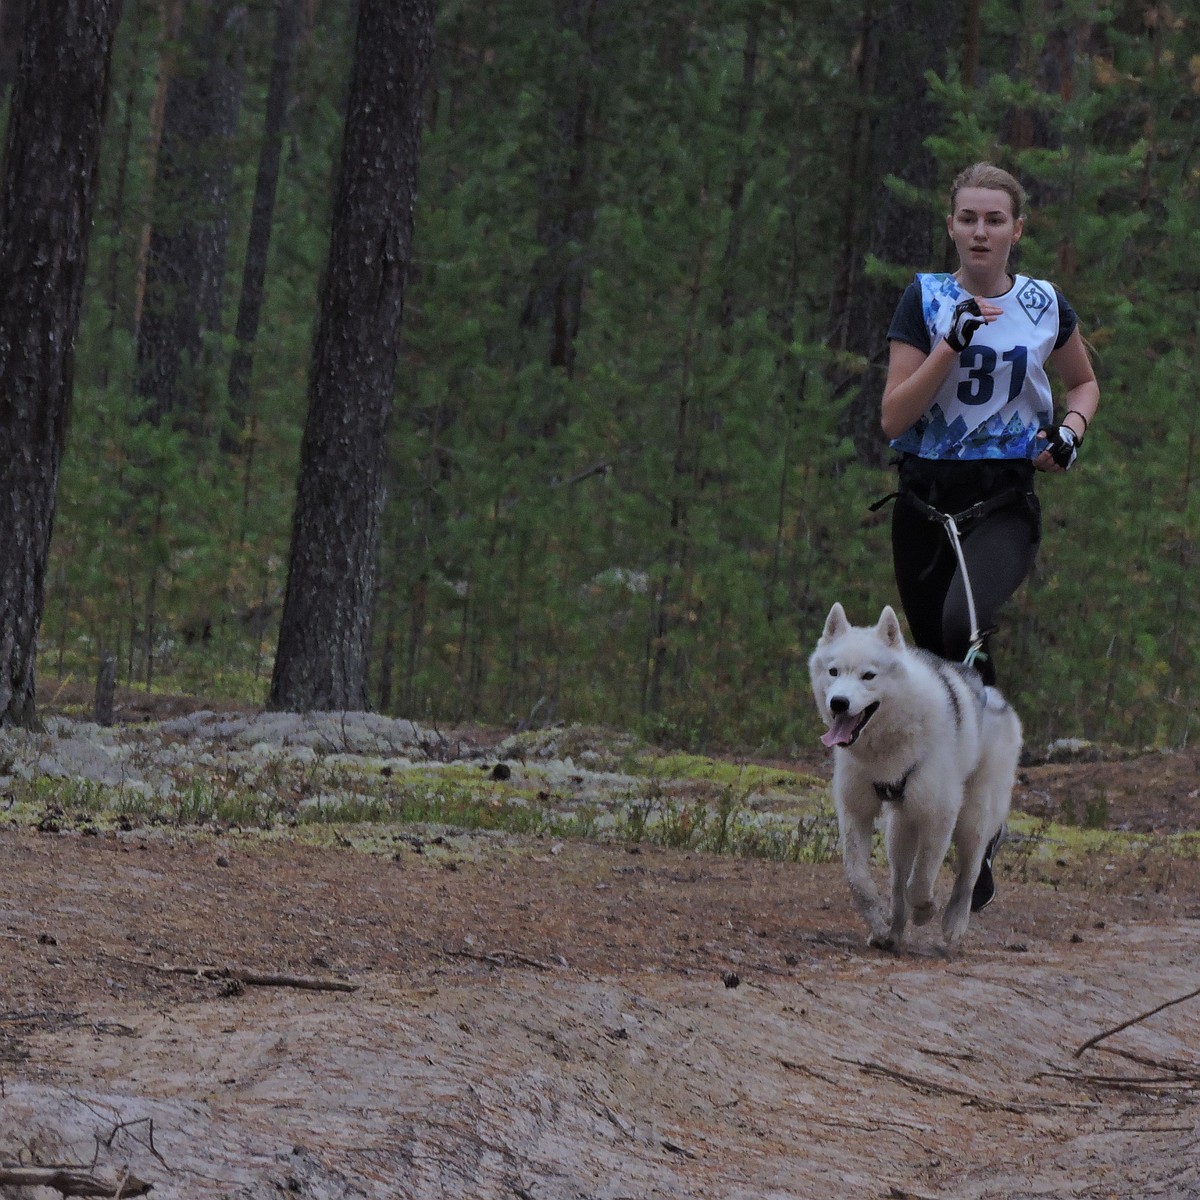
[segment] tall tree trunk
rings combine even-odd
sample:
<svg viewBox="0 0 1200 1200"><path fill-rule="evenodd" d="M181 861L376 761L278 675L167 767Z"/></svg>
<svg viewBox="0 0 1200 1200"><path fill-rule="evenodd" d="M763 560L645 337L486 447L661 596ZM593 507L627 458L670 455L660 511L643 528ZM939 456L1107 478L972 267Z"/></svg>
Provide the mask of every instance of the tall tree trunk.
<svg viewBox="0 0 1200 1200"><path fill-rule="evenodd" d="M235 333L236 341L229 372L229 426L235 438L241 435L246 416L254 348L261 315L287 107L292 93L291 75L300 28L301 0L278 0L278 12L264 125Z"/></svg>
<svg viewBox="0 0 1200 1200"><path fill-rule="evenodd" d="M697 483L698 468L697 427L699 423L695 411L695 362L701 341L699 305L703 279L709 267L709 246L705 243L698 248L691 285L686 329L680 356L669 524L663 554L663 563L652 600L646 662L643 673L642 713L657 714L662 712L666 677L678 615L684 607L689 583L689 564L692 552L690 519Z"/></svg>
<svg viewBox="0 0 1200 1200"><path fill-rule="evenodd" d="M925 69L944 72L948 55L960 45L960 11L929 0L903 0L889 4L865 0L861 51L863 104L878 115L862 124L863 141L849 181L855 195L855 210L860 216L846 243L848 287L844 294L844 308L834 317L835 342L865 361L864 373L842 384L841 390L851 396L842 420L842 431L852 439L863 463L883 464L888 449L879 428L879 410L888 352L886 332L900 293L893 283L869 276L864 267L870 257L916 270L929 268L933 253L933 221L925 210L911 206L884 184L889 175L918 190L929 192L937 183L936 161L923 144L930 130L938 128L938 112L925 83Z"/></svg>
<svg viewBox="0 0 1200 1200"><path fill-rule="evenodd" d="M434 0L361 0L354 64L334 207L329 258L322 284L286 592L269 703L273 709L340 710L366 707L371 621L377 571L387 431L394 393L407 269L411 254L423 97L432 57Z"/></svg>
<svg viewBox="0 0 1200 1200"><path fill-rule="evenodd" d="M581 324L585 276L583 251L591 237L595 221L593 146L600 99L600 87L596 59L605 31L599 19L602 0L564 0L560 31L563 52L549 56L551 109L548 115L551 140L546 157L548 166L542 181L537 230L544 252L526 301L521 323L529 327L549 325L548 361L570 377L574 371L576 341ZM566 416L562 413L548 413L546 434L551 435Z"/></svg>
<svg viewBox="0 0 1200 1200"><path fill-rule="evenodd" d="M212 402L201 376L204 333L221 331L232 172L231 147L241 101L245 9L233 0L191 0L183 20L184 55L167 87L162 134L159 148L153 221L148 252L145 296L138 333L137 392L147 403L147 416L156 423L173 411L195 432L213 419Z"/></svg>
<svg viewBox="0 0 1200 1200"><path fill-rule="evenodd" d="M134 147L134 116L137 106L138 78L141 73L141 41L148 0L132 0L133 16L130 40L133 48L133 67L130 71L124 99L124 112L116 174L116 183L111 203L110 226L116 236L110 254L103 290L108 316L107 332L110 352L103 363L102 382L107 383L113 339L118 328L128 324L129 311L123 323L121 314L122 304L129 305L129 298L123 298L121 285L123 256L121 248L125 240L120 236L126 221L126 199L129 167Z"/></svg>
<svg viewBox="0 0 1200 1200"><path fill-rule="evenodd" d="M143 223L139 236L135 269L136 275L133 303L133 325L135 333L140 328L145 302L151 237L153 230L152 210L157 181L157 171L163 134L167 92L175 71L175 55L174 45L178 38L183 16L183 0L157 0L160 22L158 69L154 96L149 115L150 132L147 141L146 153L151 163L143 203L150 214Z"/></svg>
<svg viewBox="0 0 1200 1200"><path fill-rule="evenodd" d="M967 88L974 88L977 84L980 62L983 0L967 0L965 7L965 25L960 69L963 83Z"/></svg>
<svg viewBox="0 0 1200 1200"><path fill-rule="evenodd" d="M78 331L114 37L120 10L119 0L45 0L30 7L15 81L0 192L0 355L0 475L0 724L29 726L35 722L35 660L57 486L73 377L74 346Z"/></svg>
<svg viewBox="0 0 1200 1200"><path fill-rule="evenodd" d="M30 7L30 0L0 0L0 104L4 100L15 77L18 61L18 50L21 44L27 9Z"/></svg>
<svg viewBox="0 0 1200 1200"><path fill-rule="evenodd" d="M741 252L746 220L744 205L746 188L750 175L749 155L744 143L755 101L755 83L758 72L760 27L763 11L755 4L747 15L743 56L742 84L738 91L735 123L736 143L728 200L729 228L723 260L719 319L722 329L728 330L736 317L739 297L734 278Z"/></svg>

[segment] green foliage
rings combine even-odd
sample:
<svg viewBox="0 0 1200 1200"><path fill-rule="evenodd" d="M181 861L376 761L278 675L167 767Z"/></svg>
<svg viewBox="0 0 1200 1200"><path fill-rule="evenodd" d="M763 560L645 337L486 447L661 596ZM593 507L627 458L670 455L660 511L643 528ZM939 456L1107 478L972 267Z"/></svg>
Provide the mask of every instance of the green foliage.
<svg viewBox="0 0 1200 1200"><path fill-rule="evenodd" d="M1197 299L1200 293L1199 179L1192 165L1200 47L1194 23L1118 9L1103 19L1076 2L1049 9L988 0L976 79L927 76L944 118L928 135L943 177L937 195L923 194L849 151L880 98L863 95L856 72L860 13L817 0L776 8L727 0L603 5L588 22L524 0L504 8L444 5L422 157L417 229L391 438L392 463L376 618L375 700L416 720L591 721L638 729L665 747L755 746L785 752L815 736L804 661L834 598L863 620L894 600L887 515L867 508L892 488L891 474L859 465L838 421L867 364L842 351L828 314L836 312L847 210L871 209L876 181L940 229L945 184L962 163L990 155L1020 171L1032 198L1021 267L1054 278L1079 312L1102 379L1102 410L1071 476L1044 480L1045 540L1035 576L1007 613L997 654L1032 741L1076 734L1109 741L1180 744L1192 736L1200 675L1196 600ZM153 194L153 102L162 43L155 12L122 28L72 423L62 474L42 639L42 668L90 676L101 653L116 653L125 681L263 698L285 577L318 280L328 240L329 194L350 60L349 4L333 3L301 43L247 423L222 441L220 412L204 430L147 426L133 401L138 254ZM251 20L226 309L233 312L269 64L270 21ZM672 839L734 837L684 810L656 815ZM229 339L213 337L211 403L220 410ZM858 262L856 268L899 283L919 263Z"/></svg>

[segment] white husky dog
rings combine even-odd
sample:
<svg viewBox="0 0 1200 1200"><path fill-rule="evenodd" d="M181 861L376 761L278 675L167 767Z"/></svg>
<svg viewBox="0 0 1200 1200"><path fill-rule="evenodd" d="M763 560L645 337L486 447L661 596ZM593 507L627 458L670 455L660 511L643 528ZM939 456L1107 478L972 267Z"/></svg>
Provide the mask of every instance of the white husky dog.
<svg viewBox="0 0 1200 1200"><path fill-rule="evenodd" d="M809 664L813 693L828 730L821 740L835 752L833 787L846 873L853 897L868 925L870 945L899 950L910 918L919 926L934 916L933 885L952 841L957 861L955 882L941 922L947 948L953 947L967 929L973 888L989 838L998 832L1009 810L1022 739L1020 721L996 689L984 686L975 670L906 645L894 610L885 606L875 627L852 627L841 604L834 603ZM890 920L882 910L870 869L873 829L882 811L892 887Z"/></svg>

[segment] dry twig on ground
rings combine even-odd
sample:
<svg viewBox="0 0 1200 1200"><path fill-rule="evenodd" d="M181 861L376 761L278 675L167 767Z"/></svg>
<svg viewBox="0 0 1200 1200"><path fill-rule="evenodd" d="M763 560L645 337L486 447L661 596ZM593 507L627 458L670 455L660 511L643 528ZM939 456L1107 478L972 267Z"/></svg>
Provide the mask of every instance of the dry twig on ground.
<svg viewBox="0 0 1200 1200"><path fill-rule="evenodd" d="M306 976L272 973L260 973L232 967L217 968L212 967L161 966L153 968L161 972L215 980L232 980L247 986L288 987L306 990L346 992L358 991L358 985L339 980L322 979Z"/></svg>
<svg viewBox="0 0 1200 1200"><path fill-rule="evenodd" d="M1170 1007L1200 996L1200 987L1188 993L1167 1001L1153 1008L1100 1033L1087 1040L1074 1051L1074 1057L1079 1057L1087 1050L1093 1047L1101 1041Z"/></svg>
<svg viewBox="0 0 1200 1200"><path fill-rule="evenodd" d="M65 1197L133 1197L146 1195L154 1186L127 1173L115 1183L89 1174L77 1167L68 1165L38 1165L0 1164L0 1186L41 1187L53 1189Z"/></svg>

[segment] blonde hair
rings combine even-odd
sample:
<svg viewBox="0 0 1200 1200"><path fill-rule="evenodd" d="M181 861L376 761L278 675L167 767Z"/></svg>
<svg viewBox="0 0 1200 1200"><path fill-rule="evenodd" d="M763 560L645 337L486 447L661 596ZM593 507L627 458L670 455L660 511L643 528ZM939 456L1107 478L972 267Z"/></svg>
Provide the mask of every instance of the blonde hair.
<svg viewBox="0 0 1200 1200"><path fill-rule="evenodd" d="M1018 180L1010 173L988 162L978 162L962 171L953 181L950 194L950 213L954 213L958 191L967 188L983 188L1002 191L1009 195L1012 202L1012 214L1015 219L1023 216L1026 197L1024 189Z"/></svg>

